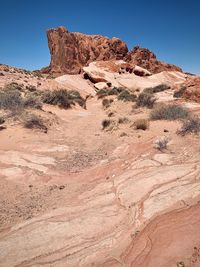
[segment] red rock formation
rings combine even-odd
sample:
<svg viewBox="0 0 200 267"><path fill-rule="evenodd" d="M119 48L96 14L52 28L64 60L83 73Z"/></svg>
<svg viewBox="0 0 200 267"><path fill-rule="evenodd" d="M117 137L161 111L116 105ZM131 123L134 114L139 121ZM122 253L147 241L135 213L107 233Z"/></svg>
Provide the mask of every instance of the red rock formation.
<svg viewBox="0 0 200 267"><path fill-rule="evenodd" d="M82 67L93 61L100 60L117 59L121 59L127 54L128 50L127 46L124 42L117 38L110 39L99 35L87 35L79 33L70 33L66 28L62 27L57 28L48 30L47 34L48 38L48 43L51 55L51 59L50 68L45 69L45 71L58 74L68 73L69 74L76 74L81 73Z"/></svg>
<svg viewBox="0 0 200 267"><path fill-rule="evenodd" d="M161 62L157 60L155 55L147 49L136 46L133 50L129 52L126 44L118 38L114 38L110 39L106 37L99 35L89 35L78 33L71 33L64 27L58 27L58 28L47 30L48 43L49 47L51 56L51 61L50 66L42 69L41 72L46 73L57 74L77 74L81 72L83 67L88 65L90 62L102 60L105 61L112 59L116 59L117 60L122 59L133 65L137 65L141 67L146 69L152 73L157 73L165 70L176 71L182 71L179 67L169 64Z"/></svg>
<svg viewBox="0 0 200 267"><path fill-rule="evenodd" d="M189 76L185 83L181 85L181 89L182 88L186 90L183 90L183 97L189 100L191 100L200 103L200 76Z"/></svg>
<svg viewBox="0 0 200 267"><path fill-rule="evenodd" d="M128 53L125 58L126 61L134 64L146 69L152 73L158 73L162 71L178 71L182 72L182 69L172 64L168 64L157 60L156 55L152 52L149 50L145 48L140 48L139 46L135 46L132 51L128 52Z"/></svg>

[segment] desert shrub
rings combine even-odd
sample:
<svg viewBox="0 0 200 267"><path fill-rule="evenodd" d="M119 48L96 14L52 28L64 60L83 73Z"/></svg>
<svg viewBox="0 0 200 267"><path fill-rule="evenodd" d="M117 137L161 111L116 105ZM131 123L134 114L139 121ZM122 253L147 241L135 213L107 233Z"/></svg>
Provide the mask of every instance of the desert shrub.
<svg viewBox="0 0 200 267"><path fill-rule="evenodd" d="M126 117L120 117L118 120L119 125L120 124L127 123L129 122L129 119Z"/></svg>
<svg viewBox="0 0 200 267"><path fill-rule="evenodd" d="M36 86L31 85L27 85L26 87L26 91L27 90L31 92L33 92L37 90Z"/></svg>
<svg viewBox="0 0 200 267"><path fill-rule="evenodd" d="M5 76L4 73L0 72L0 76Z"/></svg>
<svg viewBox="0 0 200 267"><path fill-rule="evenodd" d="M143 92L139 94L137 99L136 102L137 107L144 107L151 108L153 107L156 100L156 99L151 93L147 93Z"/></svg>
<svg viewBox="0 0 200 267"><path fill-rule="evenodd" d="M27 107L39 109L42 109L42 103L39 99L38 97L33 94L28 94L24 99L24 105L25 109Z"/></svg>
<svg viewBox="0 0 200 267"><path fill-rule="evenodd" d="M179 90L175 91L173 95L174 98L178 98L182 97L187 88L184 86L182 86Z"/></svg>
<svg viewBox="0 0 200 267"><path fill-rule="evenodd" d="M154 147L159 150L162 151L167 148L167 146L169 142L169 138L167 136L163 136L159 138L155 141Z"/></svg>
<svg viewBox="0 0 200 267"><path fill-rule="evenodd" d="M20 92L17 90L7 90L3 89L5 90L0 91L0 109L4 109L13 110L19 109L23 107L23 99Z"/></svg>
<svg viewBox="0 0 200 267"><path fill-rule="evenodd" d="M136 97L137 99L136 95L132 94L128 91L127 90L123 90L118 96L117 99L125 102L131 101L132 102L136 101Z"/></svg>
<svg viewBox="0 0 200 267"><path fill-rule="evenodd" d="M4 123L5 122L5 118L2 116L0 116L0 125Z"/></svg>
<svg viewBox="0 0 200 267"><path fill-rule="evenodd" d="M79 92L75 90L70 90L68 91L69 95L69 99L76 103L80 105L81 107L86 108L86 100L82 97L81 96Z"/></svg>
<svg viewBox="0 0 200 267"><path fill-rule="evenodd" d="M136 129L147 130L149 127L149 121L146 119L139 119L135 121L134 124L134 125Z"/></svg>
<svg viewBox="0 0 200 267"><path fill-rule="evenodd" d="M124 91L128 91L126 89L122 88L118 87L120 88L114 87L112 89L108 90L108 95L118 95Z"/></svg>
<svg viewBox="0 0 200 267"><path fill-rule="evenodd" d="M45 103L53 105L57 105L62 108L68 109L69 108L76 103L85 108L85 99L84 99L81 97L79 92L75 91L69 91L62 89L54 91L44 91L42 97L42 101Z"/></svg>
<svg viewBox="0 0 200 267"><path fill-rule="evenodd" d="M100 89L97 93L97 95L98 99L106 97L108 94L107 89Z"/></svg>
<svg viewBox="0 0 200 267"><path fill-rule="evenodd" d="M163 106L158 106L151 111L150 115L150 119L153 120L170 120L183 119L189 117L190 113L186 108L176 105L161 105Z"/></svg>
<svg viewBox="0 0 200 267"><path fill-rule="evenodd" d="M34 114L30 113L31 114L25 114L23 117L24 128L25 127L31 129L40 129L45 131L46 132L47 132L47 128L44 124L41 118Z"/></svg>
<svg viewBox="0 0 200 267"><path fill-rule="evenodd" d="M110 106L113 101L113 99L108 99L106 98L102 100L102 105L105 109L109 107L110 107Z"/></svg>
<svg viewBox="0 0 200 267"><path fill-rule="evenodd" d="M161 84L157 86L144 89L144 91L143 92L152 94L155 93L161 92L166 90L170 89L170 86L169 86L165 84Z"/></svg>
<svg viewBox="0 0 200 267"><path fill-rule="evenodd" d="M113 87L112 89L100 89L97 93L97 95L98 99L103 98L107 96L114 95L118 95L123 92L127 91L126 89L122 88Z"/></svg>
<svg viewBox="0 0 200 267"><path fill-rule="evenodd" d="M187 119L188 120L183 121L183 124L180 130L176 131L178 132L176 133L181 135L184 136L187 134L193 133L198 134L200 131L200 118L196 116L192 116Z"/></svg>
<svg viewBox="0 0 200 267"><path fill-rule="evenodd" d="M113 117L115 113L112 111L111 110L108 114L108 117Z"/></svg>
<svg viewBox="0 0 200 267"><path fill-rule="evenodd" d="M25 85L21 84L15 82L14 82L7 84L4 89L7 90L16 90L20 91L20 92L24 90L24 86Z"/></svg>
<svg viewBox="0 0 200 267"><path fill-rule="evenodd" d="M102 122L102 126L103 130L109 126L110 126L112 121L108 119L104 119Z"/></svg>

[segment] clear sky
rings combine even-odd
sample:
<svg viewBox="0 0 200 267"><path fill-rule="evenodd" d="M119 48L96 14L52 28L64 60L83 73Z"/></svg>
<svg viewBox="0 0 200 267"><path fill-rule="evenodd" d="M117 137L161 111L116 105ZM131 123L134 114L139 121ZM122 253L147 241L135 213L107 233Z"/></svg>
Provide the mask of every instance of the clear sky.
<svg viewBox="0 0 200 267"><path fill-rule="evenodd" d="M63 25L70 31L76 31L91 34L101 34L110 37L118 37L125 41L128 45L129 49L136 45L148 48L154 52L157 56L161 60L181 66L186 71L200 74L200 0L125 0L121 1L119 0L69 0L0 0L0 63L7 64L32 70L41 68L49 64L50 58L46 36L46 29Z"/></svg>

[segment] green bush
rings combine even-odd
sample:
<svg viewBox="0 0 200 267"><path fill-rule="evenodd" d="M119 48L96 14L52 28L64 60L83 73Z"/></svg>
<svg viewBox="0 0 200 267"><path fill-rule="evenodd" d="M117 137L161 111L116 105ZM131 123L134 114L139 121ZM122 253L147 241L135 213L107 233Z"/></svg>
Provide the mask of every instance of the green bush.
<svg viewBox="0 0 200 267"><path fill-rule="evenodd" d="M137 99L136 102L137 107L144 107L151 108L153 107L156 100L156 98L150 93L143 92L139 94Z"/></svg>
<svg viewBox="0 0 200 267"><path fill-rule="evenodd" d="M162 106L158 106L151 111L150 115L150 119L153 120L170 120L183 119L189 117L190 113L186 108L176 105L164 105Z"/></svg>

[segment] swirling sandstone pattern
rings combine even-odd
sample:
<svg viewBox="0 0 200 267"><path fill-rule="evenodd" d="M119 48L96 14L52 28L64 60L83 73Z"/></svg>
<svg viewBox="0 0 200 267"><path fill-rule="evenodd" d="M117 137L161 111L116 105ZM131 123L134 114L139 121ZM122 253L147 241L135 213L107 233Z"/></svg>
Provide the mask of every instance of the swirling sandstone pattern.
<svg viewBox="0 0 200 267"><path fill-rule="evenodd" d="M75 195L63 208L59 208L43 215L4 230L0 235L0 266L8 267L13 266L109 266L159 267L176 266L176 262L183 260L189 261L191 265L186 266L199 266L198 250L200 245L200 208L198 203L200 195L200 181L199 177L200 169L198 162L175 163L173 156L162 154L157 154L153 156L131 157L127 161L116 160L109 164L103 164L91 169L86 173L81 173L81 179L86 180L90 177L90 186L80 194ZM129 154L133 147L122 147L117 149ZM191 255L189 260L185 255Z"/></svg>

